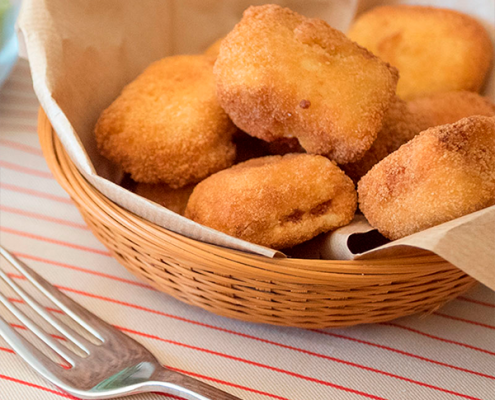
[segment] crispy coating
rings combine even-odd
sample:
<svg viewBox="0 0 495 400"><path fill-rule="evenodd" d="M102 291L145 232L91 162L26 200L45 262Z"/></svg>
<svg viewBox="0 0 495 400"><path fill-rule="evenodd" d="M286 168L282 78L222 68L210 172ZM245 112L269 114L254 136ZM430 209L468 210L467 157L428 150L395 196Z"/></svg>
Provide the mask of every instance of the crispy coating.
<svg viewBox="0 0 495 400"><path fill-rule="evenodd" d="M214 58L201 55L168 57L151 64L142 74L124 88L119 97L101 114L95 129L96 139L100 153L117 164L136 181L148 183L164 183L174 188L197 182L213 173L232 165L235 157L235 147L232 141L232 134L237 130L232 122L220 106L216 98L214 80L212 70Z"/></svg>
<svg viewBox="0 0 495 400"><path fill-rule="evenodd" d="M157 184L137 183L134 189L135 193L152 201L161 205L178 214L183 215L185 211L188 200L193 190L195 185L188 185L177 189L173 189L164 184Z"/></svg>
<svg viewBox="0 0 495 400"><path fill-rule="evenodd" d="M412 100L407 103L397 97L387 112L383 128L378 134L377 138L371 147L359 161L341 166L345 173L356 182L363 176L377 163L421 132L431 127L453 123L463 118L476 115L489 116L495 116L495 105L487 98L473 92L463 91L454 91L452 92L438 93Z"/></svg>
<svg viewBox="0 0 495 400"><path fill-rule="evenodd" d="M397 239L465 215L495 204L495 117L474 116L462 119L455 123L428 129L374 166L359 182L358 189L360 209L373 227L377 228L383 235L391 239Z"/></svg>
<svg viewBox="0 0 495 400"><path fill-rule="evenodd" d="M277 249L290 247L310 239L319 234L347 224L352 220L356 207L356 192L353 183L334 163L322 156L303 154L291 154L283 156L272 156L253 159L213 175L196 186L188 202L185 215L192 220L236 237L258 244Z"/></svg>
<svg viewBox="0 0 495 400"><path fill-rule="evenodd" d="M453 123L463 118L476 115L487 116L495 116L495 106L490 99L473 92L465 91L453 91L451 92L437 93L432 95L415 99L408 102L408 107L411 112L416 115L418 120L423 126L423 130L435 126Z"/></svg>
<svg viewBox="0 0 495 400"><path fill-rule="evenodd" d="M401 74L396 93L402 98L407 100L435 93L456 90L480 91L488 72L493 56L493 49L489 36L481 24L469 16L452 10L422 6L395 5L378 7L361 15L350 28L347 36L398 69Z"/></svg>
<svg viewBox="0 0 495 400"><path fill-rule="evenodd" d="M406 102L396 97L388 111L385 117L383 126L372 146L359 161L341 166L345 173L349 176L356 182L363 176L376 164L425 129L426 122L424 122L422 117L418 116L410 110Z"/></svg>
<svg viewBox="0 0 495 400"><path fill-rule="evenodd" d="M204 53L205 55L215 57L215 58L218 57L219 52L221 43L224 38L224 37L218 39L214 42L206 49Z"/></svg>
<svg viewBox="0 0 495 400"><path fill-rule="evenodd" d="M274 4L247 8L242 19L222 42L214 71L216 78L219 102L238 127L251 135L270 142L278 138L296 137L303 148L309 153L325 155L340 164L357 160L370 147L382 125L384 115L395 92L398 75L396 70L346 38L344 34L332 28L323 20L306 18L288 9Z"/></svg>

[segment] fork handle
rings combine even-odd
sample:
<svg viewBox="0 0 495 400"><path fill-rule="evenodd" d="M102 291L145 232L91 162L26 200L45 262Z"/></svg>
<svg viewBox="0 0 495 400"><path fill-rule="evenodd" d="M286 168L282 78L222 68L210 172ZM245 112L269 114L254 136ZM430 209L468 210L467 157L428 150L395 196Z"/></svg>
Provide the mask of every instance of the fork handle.
<svg viewBox="0 0 495 400"><path fill-rule="evenodd" d="M181 396L187 395L189 399L200 400L241 400L241 399L191 377L171 370L166 368L162 368L156 370L150 380L151 391L156 392L170 394L172 390L181 394Z"/></svg>

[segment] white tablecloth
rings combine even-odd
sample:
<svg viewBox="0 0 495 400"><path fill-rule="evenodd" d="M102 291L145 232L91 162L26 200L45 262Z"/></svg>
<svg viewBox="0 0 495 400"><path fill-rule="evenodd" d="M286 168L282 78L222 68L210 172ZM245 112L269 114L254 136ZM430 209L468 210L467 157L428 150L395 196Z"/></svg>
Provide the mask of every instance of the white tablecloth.
<svg viewBox="0 0 495 400"><path fill-rule="evenodd" d="M414 400L495 399L495 293L481 285L428 316L413 316L385 323L333 330L313 331L247 323L221 317L182 303L141 283L114 260L88 229L67 195L53 178L41 153L36 130L38 102L33 92L28 64L21 60L0 93L0 242L46 278L87 308L124 331L153 351L164 364L205 381L246 400L276 399L281 400L354 400L363 399ZM70 398L36 374L0 338L0 400L47 400ZM0 305L0 314L16 325L15 319ZM151 394L134 397L138 399L159 399L162 395ZM8 292L5 285L0 284L0 290ZM19 332L25 332L21 326L15 325Z"/></svg>

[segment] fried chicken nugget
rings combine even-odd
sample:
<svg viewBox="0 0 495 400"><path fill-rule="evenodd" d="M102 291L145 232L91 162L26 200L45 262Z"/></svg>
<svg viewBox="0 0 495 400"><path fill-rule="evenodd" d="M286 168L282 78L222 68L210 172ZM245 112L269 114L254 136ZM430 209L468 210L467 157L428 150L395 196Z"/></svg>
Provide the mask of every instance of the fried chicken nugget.
<svg viewBox="0 0 495 400"><path fill-rule="evenodd" d="M185 211L188 200L193 190L195 185L190 185L184 186L178 189L173 189L164 184L157 184L137 183L134 189L135 193L152 201L161 205L178 214L183 215Z"/></svg>
<svg viewBox="0 0 495 400"><path fill-rule="evenodd" d="M303 154L291 154L283 156L271 156L250 160L213 175L197 185L188 201L185 216L197 222L236 237L258 244L277 249L290 247L310 239L319 234L347 224L352 220L356 209L356 192L352 181L333 162L322 156Z"/></svg>
<svg viewBox="0 0 495 400"><path fill-rule="evenodd" d="M438 93L406 102L397 98L387 112L383 128L378 134L377 138L371 147L359 161L341 166L345 173L356 182L363 176L377 163L421 132L431 127L453 123L463 118L476 115L489 116L495 116L495 105L487 98L473 92L461 91Z"/></svg>
<svg viewBox="0 0 495 400"><path fill-rule="evenodd" d="M461 120L453 124L444 125L428 129L374 166L359 182L358 189L360 209L373 227L377 228L383 235L391 239L397 239L479 210L495 204L495 117L473 116Z"/></svg>
<svg viewBox="0 0 495 400"><path fill-rule="evenodd" d="M465 91L451 91L453 92L438 93L428 96L415 99L408 102L408 108L417 118L420 122L424 130L430 127L453 123L463 118L476 115L487 116L495 116L495 106L490 99L473 92Z"/></svg>
<svg viewBox="0 0 495 400"><path fill-rule="evenodd" d="M232 134L237 130L216 99L214 79L212 70L214 58L201 55L168 57L151 64L142 74L124 88L120 95L101 115L96 125L95 132L98 147L101 154L122 167L124 171L130 173L135 181L149 183L165 183L174 189L199 181L213 173L232 165L235 157L235 147L232 141Z"/></svg>
<svg viewBox="0 0 495 400"><path fill-rule="evenodd" d="M288 9L274 4L247 8L242 19L222 42L214 70L220 103L238 127L251 135L270 142L278 138L297 137L302 147L309 153L325 155L339 163L347 163L357 160L370 147L382 125L384 115L394 94L398 78L397 71L364 49L351 42L340 32L332 28L323 20L306 18Z"/></svg>
<svg viewBox="0 0 495 400"><path fill-rule="evenodd" d="M399 69L400 75L397 92L400 97L407 100L435 93L456 90L479 91L488 73L493 56L493 48L489 37L482 25L470 16L452 10L422 6L394 5L377 7L361 15L351 26L348 33L349 38L368 49L374 54Z"/></svg>

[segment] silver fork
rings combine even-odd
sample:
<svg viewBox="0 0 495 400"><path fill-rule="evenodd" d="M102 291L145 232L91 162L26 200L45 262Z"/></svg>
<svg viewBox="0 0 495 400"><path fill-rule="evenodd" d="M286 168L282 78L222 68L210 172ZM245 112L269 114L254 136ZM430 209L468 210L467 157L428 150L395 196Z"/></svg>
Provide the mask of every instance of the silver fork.
<svg viewBox="0 0 495 400"><path fill-rule="evenodd" d="M199 400L240 400L240 399L200 381L163 367L150 352L134 340L94 315L54 287L4 248L0 246L0 254L34 285L40 291L70 317L102 343L96 344L81 335L50 313L19 286L0 268L0 276L30 307L83 352L84 356L78 355L55 340L0 293L0 302L23 324L69 364L71 368L64 368L45 355L26 339L21 336L0 316L0 334L16 352L33 368L45 378L64 391L76 397L87 399L106 399L148 392L168 393Z"/></svg>

